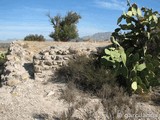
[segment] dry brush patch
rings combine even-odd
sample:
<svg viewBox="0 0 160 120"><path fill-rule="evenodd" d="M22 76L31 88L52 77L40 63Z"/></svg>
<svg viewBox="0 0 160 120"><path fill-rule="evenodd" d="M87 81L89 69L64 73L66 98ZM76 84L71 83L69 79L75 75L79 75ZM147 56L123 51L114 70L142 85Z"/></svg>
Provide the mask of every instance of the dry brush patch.
<svg viewBox="0 0 160 120"><path fill-rule="evenodd" d="M70 115L70 117L74 117L75 113L77 115L78 113L79 118L83 119L84 120L104 119L113 120L120 120L124 119L125 112L126 113L137 113L139 110L136 109L136 102L134 98L130 97L128 93L126 93L125 89L119 86L114 77L110 72L105 70L104 68L100 68L98 64L96 64L96 60L94 58L90 58L85 56L80 56L76 58L76 59L69 62L68 65L61 68L57 71L57 80L59 76L65 78L65 81L68 85L66 89L62 91L62 94L61 99L65 100L69 105L72 109L68 109L68 112L62 114L62 116L66 115L66 116ZM93 103L91 101L95 99L99 101L100 102L94 103L90 106L89 107L89 103ZM117 116L120 112L121 113L121 117ZM78 94L80 90L82 94ZM86 96L82 96L84 95L84 92ZM71 114L68 113L73 113Z"/></svg>

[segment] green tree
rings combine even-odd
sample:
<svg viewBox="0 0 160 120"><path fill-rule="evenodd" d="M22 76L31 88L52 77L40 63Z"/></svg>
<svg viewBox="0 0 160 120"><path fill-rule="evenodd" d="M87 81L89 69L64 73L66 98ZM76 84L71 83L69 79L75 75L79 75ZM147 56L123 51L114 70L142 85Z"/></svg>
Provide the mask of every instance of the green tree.
<svg viewBox="0 0 160 120"><path fill-rule="evenodd" d="M69 11L65 17L61 17L59 14L52 18L49 14L48 16L50 19L50 21L53 26L54 30L54 32L52 32L49 36L55 40L56 41L70 41L68 40L73 39L77 37L78 37L78 33L76 25L78 22L80 18L81 20L81 16L79 15L75 12L70 11L70 13Z"/></svg>

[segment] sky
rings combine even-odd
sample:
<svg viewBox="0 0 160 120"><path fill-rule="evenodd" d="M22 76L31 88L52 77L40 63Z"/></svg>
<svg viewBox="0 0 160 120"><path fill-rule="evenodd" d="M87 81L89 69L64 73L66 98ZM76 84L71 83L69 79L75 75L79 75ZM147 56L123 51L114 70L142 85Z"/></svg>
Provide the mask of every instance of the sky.
<svg viewBox="0 0 160 120"><path fill-rule="evenodd" d="M127 5L126 0L0 0L0 40L17 39L23 39L26 35L33 34L40 34L44 35L45 38L49 39L49 34L54 30L47 16L48 12L53 17L57 15L58 14L62 14L60 15L65 16L68 11L72 11L76 12L81 15L82 18L80 19L78 24L77 25L78 32L80 37L88 35L91 35L98 32L110 32L114 31L114 29L118 27L116 24L117 23L117 19L123 12L127 10L126 3ZM140 7L144 6L160 12L160 0L130 0L132 4L133 3L137 3Z"/></svg>

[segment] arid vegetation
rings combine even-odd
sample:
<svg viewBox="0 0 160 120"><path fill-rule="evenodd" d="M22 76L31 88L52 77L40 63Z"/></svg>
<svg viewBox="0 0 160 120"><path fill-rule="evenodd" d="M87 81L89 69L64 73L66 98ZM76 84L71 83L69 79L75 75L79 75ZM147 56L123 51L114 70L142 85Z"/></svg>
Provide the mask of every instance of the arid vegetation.
<svg viewBox="0 0 160 120"><path fill-rule="evenodd" d="M43 35L38 35L36 34L34 35L30 34L32 35L27 35L24 39L24 41L45 41L45 39Z"/></svg>
<svg viewBox="0 0 160 120"><path fill-rule="evenodd" d="M139 8L137 4L131 4L128 0L128 10L125 12L118 18L117 23L120 26L112 33L111 40L111 44L106 42L102 42L91 44L92 42L79 43L67 42L79 36L76 29L76 25L81 17L75 12L69 12L64 18L59 15L52 17L48 15L55 31L50 34L50 37L56 41L63 41L61 42L40 42L46 39L41 35L29 35L25 37L23 42L13 42L9 50L8 56L4 53L0 53L0 75L3 74L3 84L7 86L7 87L3 89L7 95L5 95L1 92L3 96L9 96L6 100L2 96L4 104L0 104L3 108L0 108L0 115L7 119L13 117L8 113L14 113L16 110L9 110L8 106L12 108L18 107L16 114L11 114L15 117L31 119L31 115L36 120L115 120L140 119L144 116L126 116L126 114L131 115L137 115L146 114L151 111L158 115L160 114L160 87L160 37L160 14L156 11L145 7ZM24 109L24 116L18 115ZM144 117L144 120L150 120L150 118ZM151 105L155 108L148 109ZM8 110L4 111L6 107ZM38 113L31 113L35 111ZM106 44L103 47L102 44ZM10 103L16 103L16 105Z"/></svg>

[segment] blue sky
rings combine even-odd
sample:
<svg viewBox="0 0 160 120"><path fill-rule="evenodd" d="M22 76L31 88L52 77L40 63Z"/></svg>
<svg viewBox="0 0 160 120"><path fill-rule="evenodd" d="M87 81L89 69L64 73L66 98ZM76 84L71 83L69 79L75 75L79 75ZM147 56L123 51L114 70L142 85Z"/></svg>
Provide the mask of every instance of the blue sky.
<svg viewBox="0 0 160 120"><path fill-rule="evenodd" d="M49 13L53 16L57 15L57 13L61 14L62 16L64 15L69 11L74 11L80 14L82 17L78 24L78 29L80 37L83 36L90 35L99 32L103 32L112 31L117 27L116 23L117 19L122 13L122 12L126 10L126 0L0 0L0 40L15 39L23 39L26 35L31 34L41 34L45 36L46 38L50 38L48 36L53 30L53 29L46 14ZM160 0L131 0L131 3L136 3L140 6L145 6L151 8L160 12Z"/></svg>

